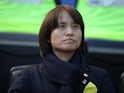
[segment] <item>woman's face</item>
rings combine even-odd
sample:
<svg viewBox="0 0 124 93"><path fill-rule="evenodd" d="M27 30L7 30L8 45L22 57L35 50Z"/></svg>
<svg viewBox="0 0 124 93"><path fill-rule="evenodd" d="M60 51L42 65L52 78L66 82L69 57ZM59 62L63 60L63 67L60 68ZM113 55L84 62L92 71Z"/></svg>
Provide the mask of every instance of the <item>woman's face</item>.
<svg viewBox="0 0 124 93"><path fill-rule="evenodd" d="M68 12L64 11L63 11L59 14L58 23L58 27L54 29L51 33L50 41L52 48L54 52L60 51L67 52L73 52L77 49L79 48L81 41L82 37L82 33L81 28L79 24L74 23L74 21L71 17Z"/></svg>

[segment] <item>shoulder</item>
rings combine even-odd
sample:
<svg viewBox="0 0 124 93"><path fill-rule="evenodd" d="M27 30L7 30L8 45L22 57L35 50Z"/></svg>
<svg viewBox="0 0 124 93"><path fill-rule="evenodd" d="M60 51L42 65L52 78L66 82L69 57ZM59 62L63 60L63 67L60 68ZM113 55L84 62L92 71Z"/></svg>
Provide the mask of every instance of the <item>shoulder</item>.
<svg viewBox="0 0 124 93"><path fill-rule="evenodd" d="M88 65L89 69L89 71L95 75L97 74L98 75L104 75L108 74L106 70L102 68L96 66Z"/></svg>
<svg viewBox="0 0 124 93"><path fill-rule="evenodd" d="M111 81L110 78L109 74L108 73L105 69L95 66L93 66L89 65L88 68L89 66L89 70L88 74L89 72L89 77L91 81L94 81L92 82L96 83L100 85L104 83L105 82Z"/></svg>
<svg viewBox="0 0 124 93"><path fill-rule="evenodd" d="M24 76L33 76L39 73L41 69L41 64L33 64L35 65L30 65L27 67L23 68L21 72L19 73L22 74Z"/></svg>
<svg viewBox="0 0 124 93"><path fill-rule="evenodd" d="M91 81L92 82L98 87L99 91L102 91L104 93L114 93L114 91L113 84L107 71L106 70L96 66L92 66L91 65L87 66L89 67L89 78Z"/></svg>
<svg viewBox="0 0 124 93"><path fill-rule="evenodd" d="M31 79L32 78L36 78L34 77L39 75L37 74L39 74L41 69L40 68L41 64L32 64L30 65L25 65L14 67L11 72L11 83L12 83L17 80L22 80L20 81L24 80L22 81L26 80L27 81Z"/></svg>
<svg viewBox="0 0 124 93"><path fill-rule="evenodd" d="M30 65L22 69L23 72L28 72L35 71L38 67L39 69L40 64L33 64L31 65Z"/></svg>
<svg viewBox="0 0 124 93"><path fill-rule="evenodd" d="M11 83L15 85L21 84L20 85L20 86L27 85L31 85L32 82L35 82L33 81L42 77L42 73L40 73L40 68L41 64L37 64L35 65L21 66L18 71L16 71L14 75L12 75L11 79Z"/></svg>
<svg viewBox="0 0 124 93"><path fill-rule="evenodd" d="M36 64L38 65L30 65L23 68L24 67L21 68L19 72L15 73L14 77L13 75L13 81L12 79L11 85L8 91L8 93L16 93L14 92L19 93L31 93L31 90L35 90L36 89L37 91L37 87L35 86L39 86L39 81L42 81L41 77L42 79L42 75L43 74L39 73L40 68L40 64ZM35 93L37 93L36 91Z"/></svg>
<svg viewBox="0 0 124 93"><path fill-rule="evenodd" d="M12 71L11 72L11 76L12 82L17 79L20 78L30 78L30 76L36 73L40 67L40 64L35 64L37 65L26 65L14 67Z"/></svg>

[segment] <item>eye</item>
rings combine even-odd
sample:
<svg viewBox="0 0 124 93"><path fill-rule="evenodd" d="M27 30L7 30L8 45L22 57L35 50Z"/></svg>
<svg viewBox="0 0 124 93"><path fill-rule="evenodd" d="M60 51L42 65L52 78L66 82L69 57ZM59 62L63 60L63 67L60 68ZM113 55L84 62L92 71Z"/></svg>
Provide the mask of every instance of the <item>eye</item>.
<svg viewBox="0 0 124 93"><path fill-rule="evenodd" d="M76 24L71 25L73 26L73 29L79 29L80 27L80 25Z"/></svg>
<svg viewBox="0 0 124 93"><path fill-rule="evenodd" d="M67 26L64 24L60 24L59 23L58 28L65 28Z"/></svg>
<svg viewBox="0 0 124 93"><path fill-rule="evenodd" d="M59 27L65 27L65 25L64 24L60 24Z"/></svg>

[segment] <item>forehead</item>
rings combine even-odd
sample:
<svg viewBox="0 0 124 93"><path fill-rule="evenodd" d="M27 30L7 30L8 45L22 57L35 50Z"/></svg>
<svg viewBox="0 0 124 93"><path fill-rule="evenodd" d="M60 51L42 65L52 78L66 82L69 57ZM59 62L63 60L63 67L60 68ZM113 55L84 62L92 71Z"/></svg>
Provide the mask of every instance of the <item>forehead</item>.
<svg viewBox="0 0 124 93"><path fill-rule="evenodd" d="M63 22L72 21L73 23L73 20L69 13L66 11L61 11L58 17L58 22Z"/></svg>

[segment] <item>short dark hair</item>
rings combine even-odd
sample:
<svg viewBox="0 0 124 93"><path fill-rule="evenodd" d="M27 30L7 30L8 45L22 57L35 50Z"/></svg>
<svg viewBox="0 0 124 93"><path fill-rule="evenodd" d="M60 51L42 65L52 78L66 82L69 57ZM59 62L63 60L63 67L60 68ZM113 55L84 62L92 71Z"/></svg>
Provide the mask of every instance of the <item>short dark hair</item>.
<svg viewBox="0 0 124 93"><path fill-rule="evenodd" d="M82 33L82 37L81 44L79 48L80 51L84 52L85 47L84 44L84 24L81 14L74 8L70 6L66 5L58 5L58 6L51 10L46 16L44 20L40 29L39 36L39 45L40 51L43 57L48 53L48 51L52 49L52 47L50 43L48 42L50 39L51 32L58 26L58 22L59 14L63 11L67 11L70 15L76 24L79 24L81 28Z"/></svg>

